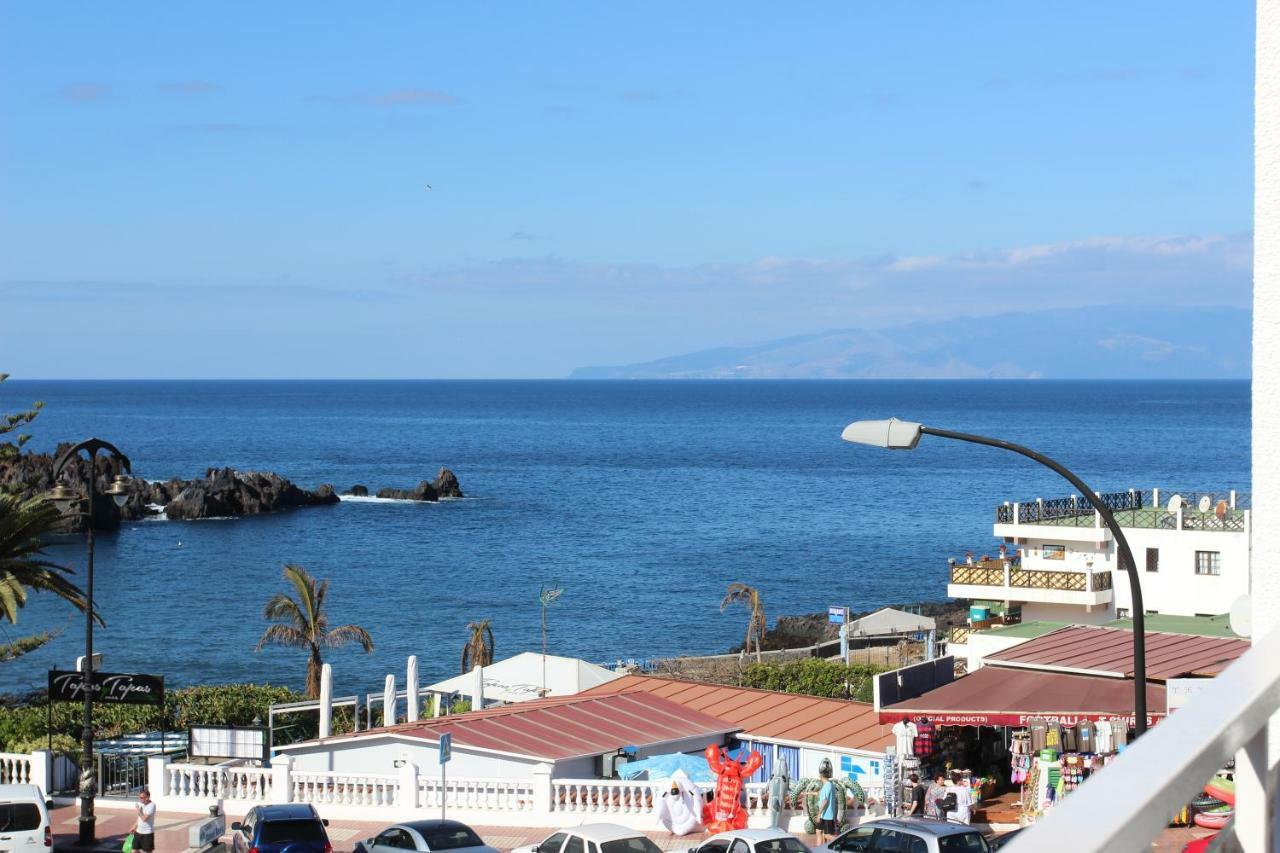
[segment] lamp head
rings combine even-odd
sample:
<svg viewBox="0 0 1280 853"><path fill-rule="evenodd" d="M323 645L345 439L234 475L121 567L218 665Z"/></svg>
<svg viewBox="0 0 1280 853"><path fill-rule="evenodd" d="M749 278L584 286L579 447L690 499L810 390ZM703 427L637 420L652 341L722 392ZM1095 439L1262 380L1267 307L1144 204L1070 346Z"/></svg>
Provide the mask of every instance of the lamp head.
<svg viewBox="0 0 1280 853"><path fill-rule="evenodd" d="M848 425L842 432L842 439L850 442L888 449L910 450L916 448L923 428L922 424L890 418L886 420L871 420L857 421Z"/></svg>
<svg viewBox="0 0 1280 853"><path fill-rule="evenodd" d="M129 496L129 487L130 479L126 476L122 474L116 476L112 484L105 492L112 496L117 506L123 507L127 501Z"/></svg>
<svg viewBox="0 0 1280 853"><path fill-rule="evenodd" d="M75 491L63 484L59 483L54 488L48 497L57 507L62 512L67 512L75 504L81 500L81 496Z"/></svg>

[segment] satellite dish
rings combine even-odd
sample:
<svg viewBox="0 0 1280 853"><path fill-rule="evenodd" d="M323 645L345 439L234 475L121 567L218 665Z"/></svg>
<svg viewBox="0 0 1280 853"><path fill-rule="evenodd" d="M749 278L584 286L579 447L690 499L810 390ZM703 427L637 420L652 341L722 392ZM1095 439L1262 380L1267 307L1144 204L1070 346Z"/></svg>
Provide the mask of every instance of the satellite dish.
<svg viewBox="0 0 1280 853"><path fill-rule="evenodd" d="M1170 498L1167 505L1168 512L1175 513L1180 510L1184 503L1183 499L1180 495L1176 494Z"/></svg>
<svg viewBox="0 0 1280 853"><path fill-rule="evenodd" d="M1203 495L1198 502L1198 509L1200 513L1208 513L1210 510L1213 504L1211 497L1207 495Z"/></svg>
<svg viewBox="0 0 1280 853"><path fill-rule="evenodd" d="M1252 628L1252 605L1250 595L1244 594L1235 600L1230 609L1228 617L1228 623L1231 630L1236 636L1247 638L1251 636Z"/></svg>

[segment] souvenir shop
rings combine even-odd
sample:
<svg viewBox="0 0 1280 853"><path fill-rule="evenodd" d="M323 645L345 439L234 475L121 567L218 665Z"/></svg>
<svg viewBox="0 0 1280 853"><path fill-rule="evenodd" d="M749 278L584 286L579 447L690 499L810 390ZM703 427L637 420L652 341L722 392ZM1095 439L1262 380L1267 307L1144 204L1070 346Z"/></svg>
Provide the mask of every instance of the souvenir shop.
<svg viewBox="0 0 1280 853"><path fill-rule="evenodd" d="M1132 731L1132 681L990 667L918 696L880 709L880 721L891 726L894 737L894 770L898 803L906 801L909 774L916 773L927 786L938 772L958 772L970 788L975 809L988 808L1001 813L1000 820L1033 822L1126 747ZM1147 707L1164 708L1164 686L1150 685Z"/></svg>

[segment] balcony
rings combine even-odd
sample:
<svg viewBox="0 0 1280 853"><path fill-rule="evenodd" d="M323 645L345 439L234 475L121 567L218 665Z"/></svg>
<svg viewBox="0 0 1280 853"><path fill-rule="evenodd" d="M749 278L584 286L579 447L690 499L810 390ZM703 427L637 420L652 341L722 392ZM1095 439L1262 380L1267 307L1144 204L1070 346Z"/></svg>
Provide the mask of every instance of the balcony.
<svg viewBox="0 0 1280 853"><path fill-rule="evenodd" d="M1088 571L1069 571L1026 569L1008 560L986 560L968 564L955 564L950 567L948 596L954 598L991 598L996 600L1092 606L1106 604L1112 600L1112 579L1110 570Z"/></svg>
<svg viewBox="0 0 1280 853"><path fill-rule="evenodd" d="M1099 494L1100 499L1111 510L1121 527L1147 529L1209 531L1243 533L1248 531L1251 503L1249 495L1233 491L1214 493L1176 492L1153 489ZM1083 497L1074 496L1003 504L996 508L995 531L997 536L1027 536L1028 532L1017 530L1022 525L1052 526L1056 536L1087 541L1108 541L1111 537L1100 517Z"/></svg>

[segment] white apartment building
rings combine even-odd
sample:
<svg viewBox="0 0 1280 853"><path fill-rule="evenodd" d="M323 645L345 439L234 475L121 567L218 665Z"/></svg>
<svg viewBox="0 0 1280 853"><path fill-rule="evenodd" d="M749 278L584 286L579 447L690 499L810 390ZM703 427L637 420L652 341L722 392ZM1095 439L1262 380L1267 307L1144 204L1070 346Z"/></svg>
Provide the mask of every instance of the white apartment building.
<svg viewBox="0 0 1280 853"><path fill-rule="evenodd" d="M1085 498L1073 496L1003 504L997 508L993 533L1005 543L1005 553L953 561L947 592L950 597L1000 601L1021 609L1023 621L1037 620L1095 625L1132 615L1132 601L1128 574L1120 567L1112 534ZM1146 613L1182 616L1213 616L1227 613L1235 601L1250 590L1250 496L1232 491L1201 493L1133 489L1100 495L1123 530L1137 563Z"/></svg>

